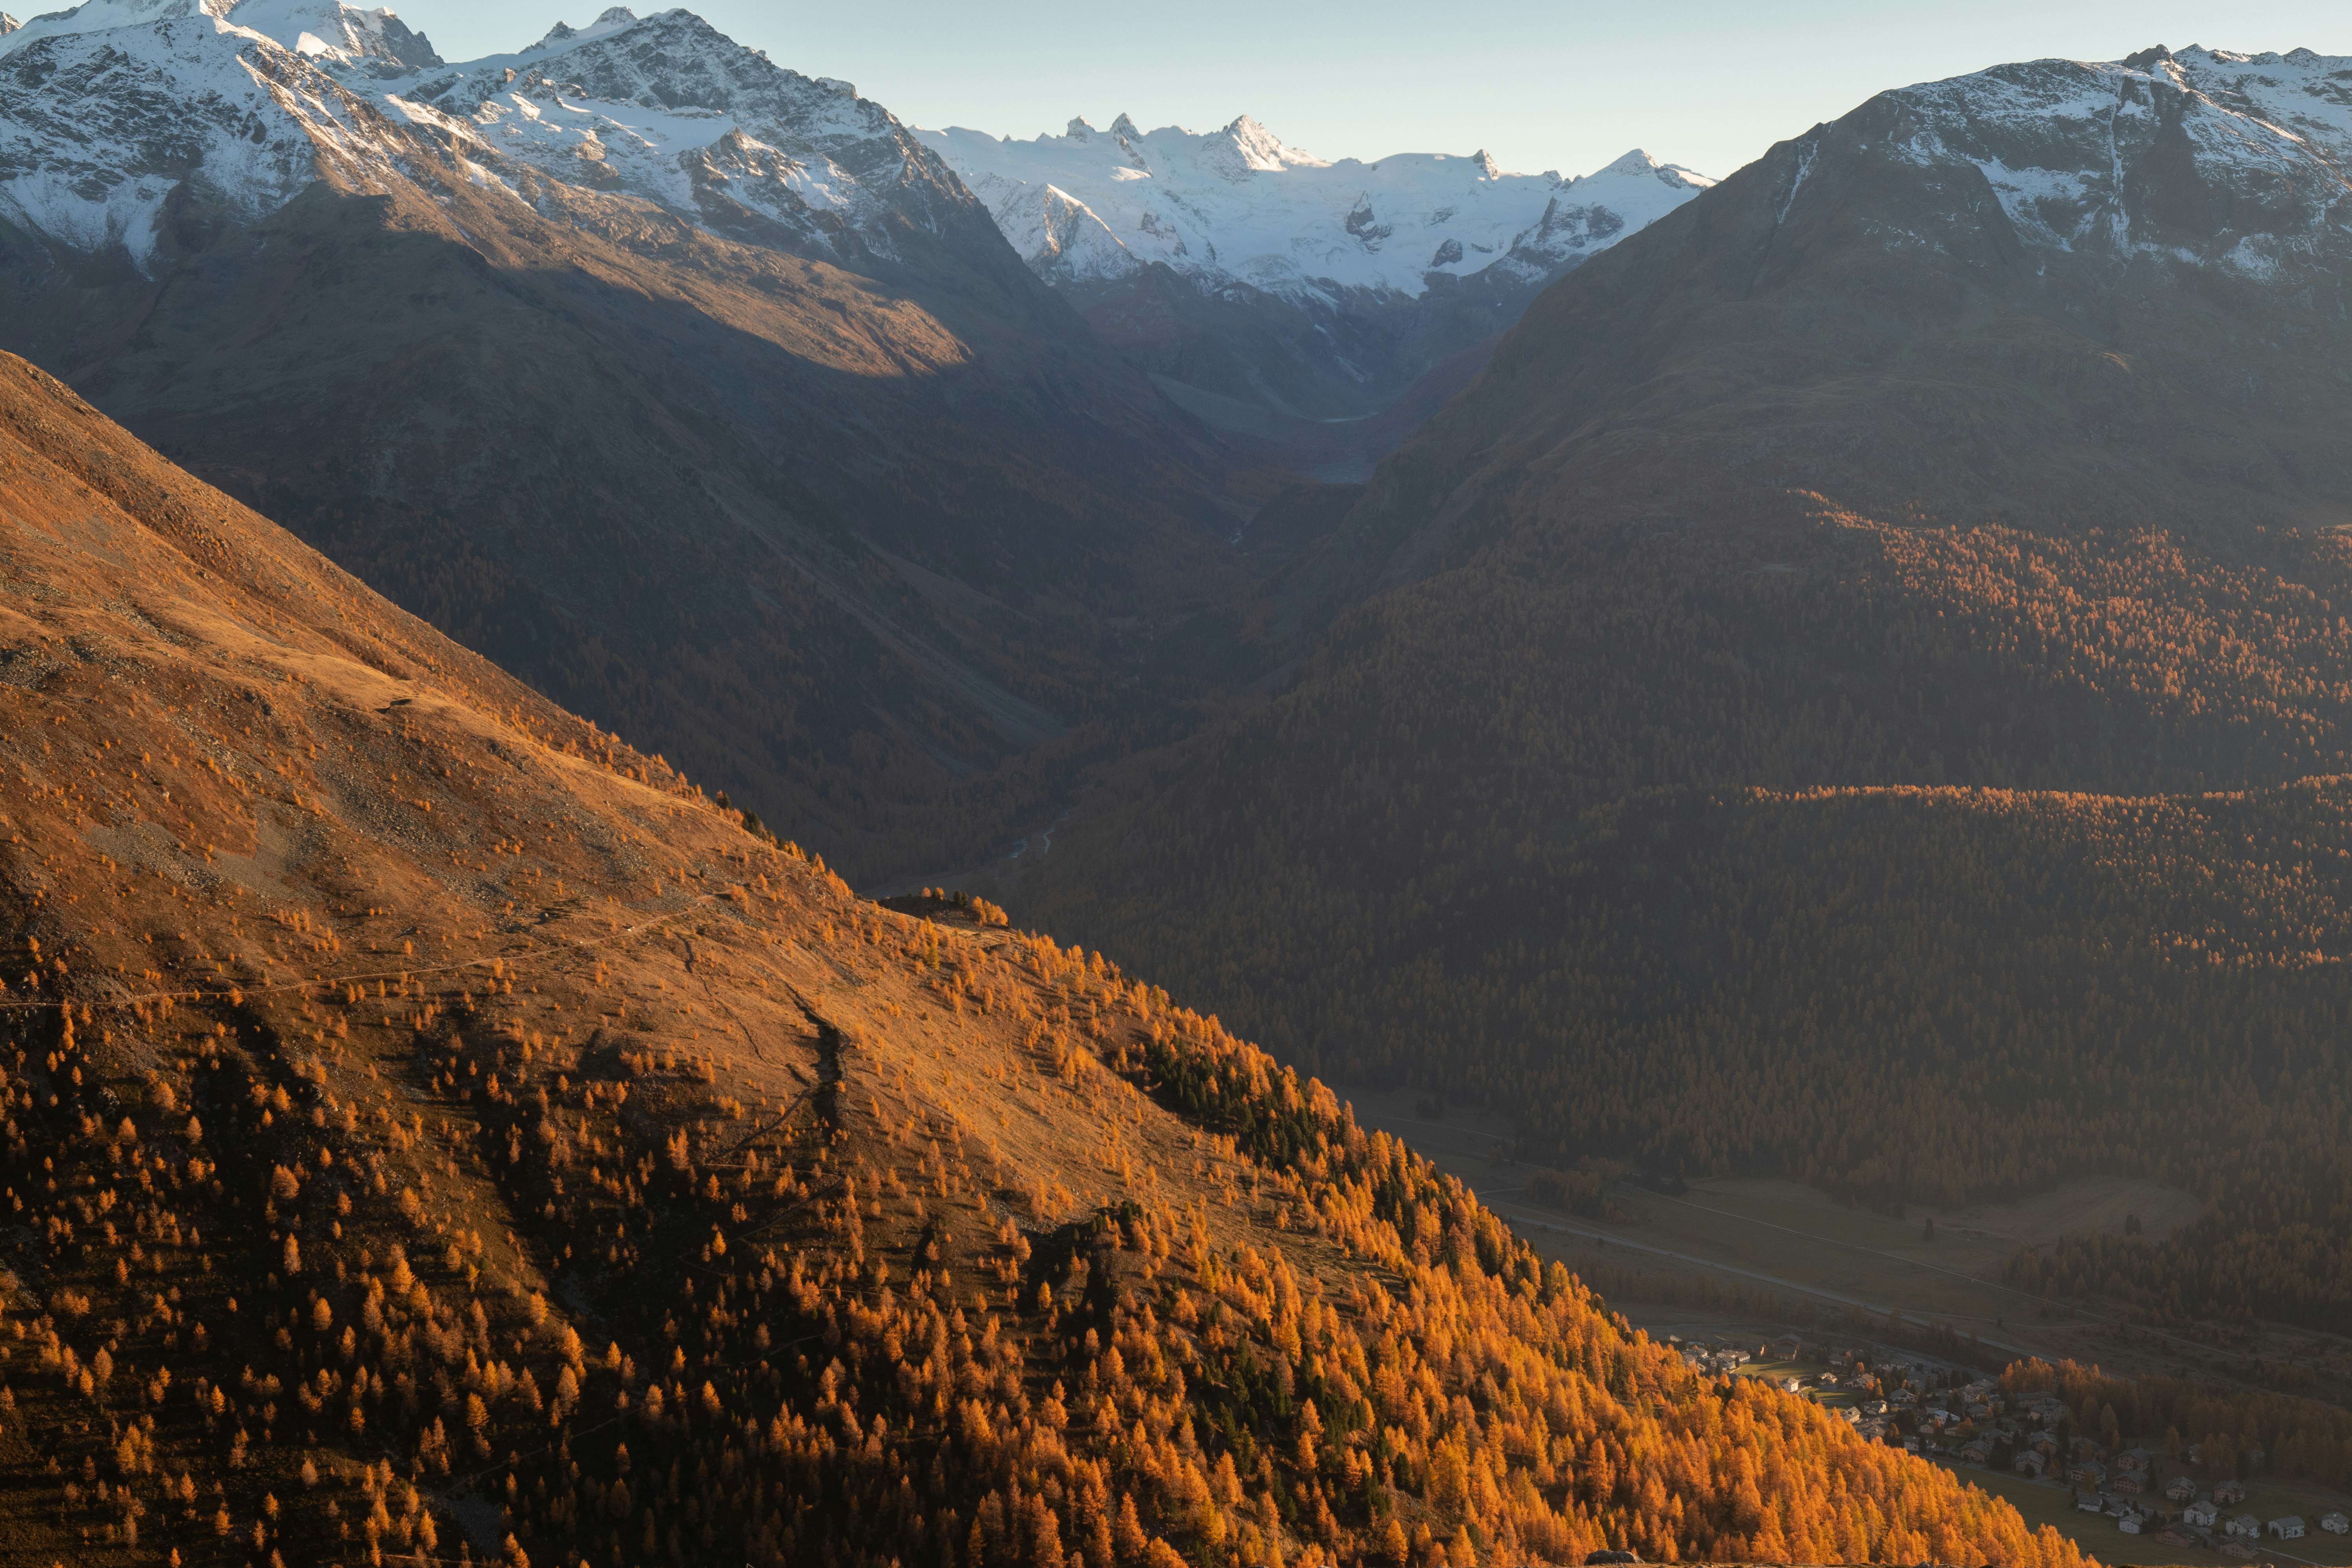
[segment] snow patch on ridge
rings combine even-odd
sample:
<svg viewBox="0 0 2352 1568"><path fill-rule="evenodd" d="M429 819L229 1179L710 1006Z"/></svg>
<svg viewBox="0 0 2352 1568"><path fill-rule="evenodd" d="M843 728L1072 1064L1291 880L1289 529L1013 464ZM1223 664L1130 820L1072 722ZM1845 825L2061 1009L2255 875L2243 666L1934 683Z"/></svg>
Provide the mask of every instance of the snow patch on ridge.
<svg viewBox="0 0 2352 1568"><path fill-rule="evenodd" d="M2011 222L2026 237L2070 251L2092 220L2080 215L2091 205L2092 188L2080 172L2029 167L2011 170L1996 159L1972 160L1995 194Z"/></svg>

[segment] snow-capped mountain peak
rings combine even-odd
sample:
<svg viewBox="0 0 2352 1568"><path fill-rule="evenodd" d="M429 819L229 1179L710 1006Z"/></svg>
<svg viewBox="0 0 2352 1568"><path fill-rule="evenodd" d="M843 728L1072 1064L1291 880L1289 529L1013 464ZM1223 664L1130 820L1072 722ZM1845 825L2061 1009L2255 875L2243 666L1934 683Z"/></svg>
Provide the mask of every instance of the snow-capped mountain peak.
<svg viewBox="0 0 2352 1568"><path fill-rule="evenodd" d="M1034 269L1049 277L1110 278L1133 270L1135 262L1115 235L1084 202L1048 184L1011 206L998 218L1000 229Z"/></svg>
<svg viewBox="0 0 2352 1568"><path fill-rule="evenodd" d="M1249 116L1242 115L1213 135L1203 139L1203 148L1220 149L1229 146L1241 169L1250 172L1280 173L1294 167L1321 168L1328 165L1302 151L1288 148L1275 135Z"/></svg>
<svg viewBox="0 0 2352 1568"><path fill-rule="evenodd" d="M226 0L86 0L85 4L65 10L38 14L0 36L0 54L12 53L48 37L102 32L181 19L217 20L226 13Z"/></svg>
<svg viewBox="0 0 2352 1568"><path fill-rule="evenodd" d="M643 18L614 5L584 28L562 26L517 54L449 66L391 12L324 0L90 0L73 10L45 15L0 38L0 220L85 252L120 244L144 268L166 204L178 192L253 219L268 215L320 179L460 179L509 195L545 214L602 226L618 218L617 199L741 240L856 267L898 256L906 225L935 234L988 232L987 218L933 153L849 83L804 78L729 39L684 9Z"/></svg>
<svg viewBox="0 0 2352 1568"><path fill-rule="evenodd" d="M0 36L5 36L16 30L20 25L14 16L5 12L0 12Z"/></svg>
<svg viewBox="0 0 2352 1568"><path fill-rule="evenodd" d="M559 44L591 40L622 31L636 23L638 18L628 7L615 5L604 10L588 26L576 29L559 20L535 47L544 50Z"/></svg>
<svg viewBox="0 0 2352 1568"><path fill-rule="evenodd" d="M1550 272L1664 214L1711 182L1633 152L1577 183L1575 199L1560 205L1558 176L1508 174L1489 155L1400 154L1372 162L1326 160L1290 145L1249 115L1204 134L1172 125L1147 132L1122 112L1107 133L1075 117L1063 133L1017 142L960 128L917 133L949 160L1033 268L1054 282L1114 279L1162 264L1213 287L1234 281L1285 298L1332 299L1357 289L1417 298L1440 276L1463 279L1501 264L1520 280Z"/></svg>
<svg viewBox="0 0 2352 1568"><path fill-rule="evenodd" d="M1990 189L2017 242L2054 254L2214 267L2262 283L2305 271L2332 289L2343 265L2341 211L2352 186L2352 57L2324 57L2306 49L2246 54L2195 47L2176 52L2157 47L2112 63L2033 60L1894 90L1867 105L1884 123L1869 142L1871 153ZM1937 233L1888 228L1890 247L1947 244ZM1801 179L1787 193L1784 216L1802 195Z"/></svg>
<svg viewBox="0 0 2352 1568"><path fill-rule="evenodd" d="M1671 187L1701 189L1715 183L1679 165L1660 163L1643 149L1634 148L1585 179L1595 179L1606 176L1654 179Z"/></svg>
<svg viewBox="0 0 2352 1568"><path fill-rule="evenodd" d="M389 110L459 139L468 157L521 164L545 181L629 193L721 232L763 236L782 247L835 258L892 255L891 221L907 218L935 229L959 204L976 217L942 164L882 107L860 98L848 81L803 77L723 37L689 11L673 10L639 19L615 6L590 27L552 34L521 53L418 74L382 89Z"/></svg>
<svg viewBox="0 0 2352 1568"><path fill-rule="evenodd" d="M443 63L425 36L410 30L389 8L362 9L333 0L237 0L225 11L226 22L257 32L303 56L331 65L359 65L379 73L437 67Z"/></svg>
<svg viewBox="0 0 2352 1568"><path fill-rule="evenodd" d="M357 68L379 75L441 65L425 37L410 30L389 8L363 9L331 0L88 0L79 7L35 16L21 26L0 26L0 56L15 52L47 38L114 32L173 21L208 20L215 31L243 33L267 39L329 68Z"/></svg>

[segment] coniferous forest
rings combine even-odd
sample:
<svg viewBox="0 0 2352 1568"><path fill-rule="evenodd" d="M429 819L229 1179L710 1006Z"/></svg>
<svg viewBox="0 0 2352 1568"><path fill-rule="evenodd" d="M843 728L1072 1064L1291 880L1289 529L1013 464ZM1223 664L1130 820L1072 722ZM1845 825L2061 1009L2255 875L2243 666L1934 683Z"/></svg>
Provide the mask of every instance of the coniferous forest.
<svg viewBox="0 0 2352 1568"><path fill-rule="evenodd" d="M1492 1568L1627 1561L2077 1566L2161 1545L2168 1563L2335 1531L2352 1494L2352 486L2343 58L2190 48L2002 65L1830 106L1808 74L1720 180L1636 150L1570 180L1456 153L1313 156L1244 113L1209 132L1070 119L1058 137L930 129L679 10L560 24L524 50L452 64L409 22L327 0L170 2L0 19L0 1559L28 1563L638 1568Z"/></svg>
<svg viewBox="0 0 2352 1568"><path fill-rule="evenodd" d="M984 900L861 900L821 861L407 617L251 513L184 479L44 375L7 366L1 464L24 518L15 568L47 588L15 631L36 658L92 653L4 688L14 945L5 961L5 1192L19 1234L0 1291L0 1530L14 1552L84 1563L526 1562L1008 1564L1569 1561L1612 1548L1655 1556L2078 1563L2079 1550L2002 1503L1753 1381L1700 1377L1515 1236L1471 1192L1221 1025L1092 953L1012 930Z"/></svg>

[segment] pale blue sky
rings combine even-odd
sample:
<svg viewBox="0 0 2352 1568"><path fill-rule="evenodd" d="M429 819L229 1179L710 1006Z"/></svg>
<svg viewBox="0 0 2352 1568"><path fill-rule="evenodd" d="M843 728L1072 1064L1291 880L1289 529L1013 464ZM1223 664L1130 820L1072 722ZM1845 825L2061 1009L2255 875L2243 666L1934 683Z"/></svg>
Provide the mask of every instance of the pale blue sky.
<svg viewBox="0 0 2352 1568"><path fill-rule="evenodd" d="M1780 139L1844 112L1877 90L2027 58L2115 58L2151 44L2352 53L2352 7L2290 0L2257 5L1984 0L1964 5L1816 0L1794 3L1539 4L1498 0L1471 9L1376 0L1343 4L1195 0L1152 5L1041 0L991 5L921 0L785 6L748 0L705 0L692 6L723 31L803 73L842 78L916 125L960 124L1025 138L1082 114L1100 127L1124 110L1149 128L1173 122L1205 131L1247 112L1288 142L1326 158L1486 149L1513 172L1587 173L1633 146L1720 177ZM604 0L390 0L451 59L523 47L558 19L586 24Z"/></svg>

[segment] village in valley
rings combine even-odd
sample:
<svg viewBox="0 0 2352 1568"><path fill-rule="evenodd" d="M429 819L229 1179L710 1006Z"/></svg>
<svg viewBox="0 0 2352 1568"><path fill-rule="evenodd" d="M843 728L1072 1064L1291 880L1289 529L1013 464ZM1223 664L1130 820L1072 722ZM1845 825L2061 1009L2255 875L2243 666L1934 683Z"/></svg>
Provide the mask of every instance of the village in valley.
<svg viewBox="0 0 2352 1568"><path fill-rule="evenodd" d="M1759 1378L1819 1404L1846 1422L1866 1441L1884 1442L1982 1476L1974 1477L2033 1516L2070 1505L2077 1519L2050 1521L2091 1547L2082 1515L2103 1516L2116 1532L2168 1549L2180 1562L2203 1552L2248 1562L2263 1555L2315 1561L2277 1548L2318 1538L2352 1536L2352 1510L2342 1506L2298 1505L2291 1489L2263 1484L2266 1456L2258 1448L2231 1456L2227 1467L2256 1478L2252 1486L2234 1473L2208 1477L2200 1444L2189 1443L2177 1455L2123 1442L2122 1434L2074 1432L2074 1413L2053 1393L2005 1396L2000 1383L1914 1352L1873 1345L1812 1346L1794 1331L1749 1348L1725 1333L1665 1333L1662 1337L1695 1372ZM2102 1557L2135 1561L2148 1554L2119 1542L2100 1551ZM2044 1507L2025 1510L2018 1480L2032 1485Z"/></svg>
<svg viewBox="0 0 2352 1568"><path fill-rule="evenodd" d="M1438 1109L1409 1089L1349 1092L1351 1107L1365 1124L1391 1131L1466 1182L1538 1249L1574 1269L1633 1325L1703 1373L1760 1379L1822 1406L1866 1440L1911 1450L2013 1505L2032 1527L2048 1525L2101 1560L2175 1568L2242 1561L2352 1568L2352 1492L2313 1479L2310 1464L2248 1444L2205 1452L2205 1432L2107 1430L2107 1419L1996 1378L2002 1366L2077 1364L2127 1377L2154 1375L2244 1387L2258 1363L2309 1373L2316 1389L2352 1370L2352 1337L2300 1333L2273 1323L2233 1324L2205 1341L2119 1329L2098 1303L2043 1301L2001 1284L2000 1264L2016 1251L2073 1232L2167 1231L2196 1212L2194 1199L2139 1181L2088 1180L2020 1204L1905 1219L1862 1210L1786 1181L1727 1179L1659 1186L1629 1174L1608 1183L1586 1213L1547 1194L1511 1155L1511 1122L1498 1112Z"/></svg>

